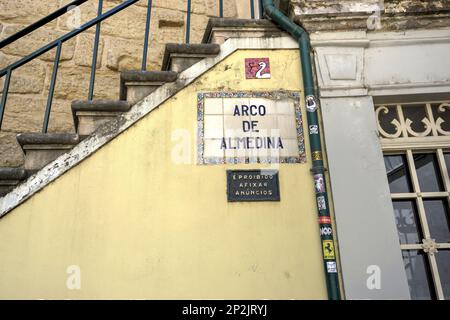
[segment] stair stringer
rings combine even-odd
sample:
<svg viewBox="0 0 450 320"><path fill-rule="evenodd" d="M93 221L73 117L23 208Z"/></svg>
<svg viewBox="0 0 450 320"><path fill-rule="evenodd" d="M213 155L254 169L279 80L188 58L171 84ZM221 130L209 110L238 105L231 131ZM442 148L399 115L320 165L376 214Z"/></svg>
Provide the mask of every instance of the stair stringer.
<svg viewBox="0 0 450 320"><path fill-rule="evenodd" d="M288 36L282 37L258 38L231 38L221 44L220 52L217 56L203 59L181 73L176 81L171 83L166 83L139 102L132 106L130 110L98 128L95 132L78 144L70 151L62 155L44 167L10 192L0 199L0 218L28 199L69 170L80 163L155 109L213 67L238 50L255 49L298 49L298 43L292 38Z"/></svg>

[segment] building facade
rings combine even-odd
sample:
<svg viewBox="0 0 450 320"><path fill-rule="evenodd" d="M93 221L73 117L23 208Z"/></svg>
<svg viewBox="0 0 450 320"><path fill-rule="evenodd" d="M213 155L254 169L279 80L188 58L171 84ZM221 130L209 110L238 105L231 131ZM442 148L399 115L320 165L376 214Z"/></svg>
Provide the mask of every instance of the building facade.
<svg viewBox="0 0 450 320"><path fill-rule="evenodd" d="M310 32L313 45L328 159L345 287L347 298L357 297L380 298L385 297L418 299L449 298L450 235L449 226L448 194L449 133L445 121L449 119L448 111L450 70L449 3L442 1L291 1L290 14L294 20L304 25ZM380 290L371 290L363 283L372 265L379 267L384 279Z"/></svg>

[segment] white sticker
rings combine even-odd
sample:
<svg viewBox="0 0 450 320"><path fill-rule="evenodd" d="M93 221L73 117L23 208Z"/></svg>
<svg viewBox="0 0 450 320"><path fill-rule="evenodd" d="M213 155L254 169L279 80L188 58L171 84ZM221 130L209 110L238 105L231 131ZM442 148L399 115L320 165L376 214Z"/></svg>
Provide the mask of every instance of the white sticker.
<svg viewBox="0 0 450 320"><path fill-rule="evenodd" d="M330 273L337 273L337 271L336 262L332 261L328 261L330 262L327 262L327 272Z"/></svg>
<svg viewBox="0 0 450 320"><path fill-rule="evenodd" d="M325 198L324 196L320 196L318 197L317 198L317 202L319 210L325 210L327 209L326 205Z"/></svg>
<svg viewBox="0 0 450 320"><path fill-rule="evenodd" d="M316 98L313 96L311 95L306 97L306 105L307 111L311 112L315 112L317 109L317 105Z"/></svg>
<svg viewBox="0 0 450 320"><path fill-rule="evenodd" d="M318 126L316 125L310 125L309 128L310 134L317 134L319 133Z"/></svg>

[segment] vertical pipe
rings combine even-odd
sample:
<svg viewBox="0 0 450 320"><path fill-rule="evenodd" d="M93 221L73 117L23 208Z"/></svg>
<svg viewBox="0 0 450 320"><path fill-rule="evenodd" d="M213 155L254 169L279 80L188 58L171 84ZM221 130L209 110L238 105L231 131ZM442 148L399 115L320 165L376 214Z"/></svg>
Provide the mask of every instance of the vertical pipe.
<svg viewBox="0 0 450 320"><path fill-rule="evenodd" d="M249 0L250 2L250 3L251 19L255 19L255 11L254 4L254 0Z"/></svg>
<svg viewBox="0 0 450 320"><path fill-rule="evenodd" d="M9 87L11 78L12 70L13 69L8 69L4 83L1 102L0 107L0 128L1 130L2 122L3 118L6 104Z"/></svg>
<svg viewBox="0 0 450 320"><path fill-rule="evenodd" d="M63 43L59 42L57 48L53 67L53 71L52 75L51 80L48 97L45 113L44 120L43 128L42 129L42 133L47 133L49 120L54 92L57 75L60 58L61 54L62 44Z"/></svg>
<svg viewBox="0 0 450 320"><path fill-rule="evenodd" d="M186 32L185 41L188 45L190 41L190 25L191 7L191 0L188 0L187 3L187 15Z"/></svg>
<svg viewBox="0 0 450 320"><path fill-rule="evenodd" d="M95 73L96 73L97 61L99 42L101 27L101 22L98 22L96 26L96 32L95 36L93 52L93 56L91 68L91 72L90 83L89 87L88 100L93 100L94 91ZM97 17L101 15L102 14L102 10L103 0L99 0L98 5L98 12Z"/></svg>
<svg viewBox="0 0 450 320"><path fill-rule="evenodd" d="M323 258L324 269L326 274L326 283L330 300L340 300L340 295L339 282L337 270L337 260L335 254L333 229L330 214L325 172L320 134L320 130L317 134L309 133L310 145L310 149L313 164L311 169L313 176L315 187L321 180L322 190L316 188L316 203L318 211L318 216ZM307 119L308 127L315 126L319 128L318 111L318 102L315 93L315 89L313 79L312 66L310 54L310 43L308 35L306 33L299 39L299 46L301 54L302 68L304 83L305 97L308 110L307 115ZM332 256L326 254L327 247L334 252ZM321 207L318 203L322 203ZM334 265L334 269L330 268Z"/></svg>
<svg viewBox="0 0 450 320"><path fill-rule="evenodd" d="M146 21L144 44L143 52L142 65L142 71L146 71L147 67L147 61L148 47L150 28L151 14L152 4L152 0L148 0L147 12Z"/></svg>
<svg viewBox="0 0 450 320"><path fill-rule="evenodd" d="M219 0L219 17L222 18L223 18L223 0Z"/></svg>

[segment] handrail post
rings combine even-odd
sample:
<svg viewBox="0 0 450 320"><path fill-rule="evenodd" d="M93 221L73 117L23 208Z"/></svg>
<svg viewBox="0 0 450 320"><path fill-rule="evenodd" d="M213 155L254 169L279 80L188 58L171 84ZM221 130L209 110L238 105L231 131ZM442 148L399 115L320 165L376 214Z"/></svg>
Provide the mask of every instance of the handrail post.
<svg viewBox="0 0 450 320"><path fill-rule="evenodd" d="M262 0L260 0L258 1L259 11L259 19L263 19L264 15L264 12Z"/></svg>
<svg viewBox="0 0 450 320"><path fill-rule="evenodd" d="M152 0L148 0L146 23L144 39L144 44L142 62L142 71L146 71L147 67L147 61L148 47L150 28L151 14L152 4Z"/></svg>
<svg viewBox="0 0 450 320"><path fill-rule="evenodd" d="M189 44L190 40L190 24L191 6L191 0L188 0L187 3L187 12L186 29L186 35L185 40L186 44Z"/></svg>
<svg viewBox="0 0 450 320"><path fill-rule="evenodd" d="M254 0L249 0L250 2L250 3L251 19L255 19L255 11L254 4Z"/></svg>
<svg viewBox="0 0 450 320"><path fill-rule="evenodd" d="M93 56L91 68L91 72L90 83L89 87L88 100L93 100L94 91L95 73L96 73L97 61L99 42L101 27L101 22L98 22L96 26L95 40L94 41ZM102 14L103 0L99 0L98 5L98 12L97 17L101 16Z"/></svg>
<svg viewBox="0 0 450 320"><path fill-rule="evenodd" d="M1 130L2 122L3 118L6 104L9 87L11 78L12 70L13 69L8 69L4 83L1 102L0 107L0 128Z"/></svg>
<svg viewBox="0 0 450 320"><path fill-rule="evenodd" d="M42 133L47 133L49 120L52 104L57 75L58 69L61 53L62 48L62 44L63 43L59 42L57 48L53 67L53 71L50 85L47 103L45 112L43 128L42 129Z"/></svg>

